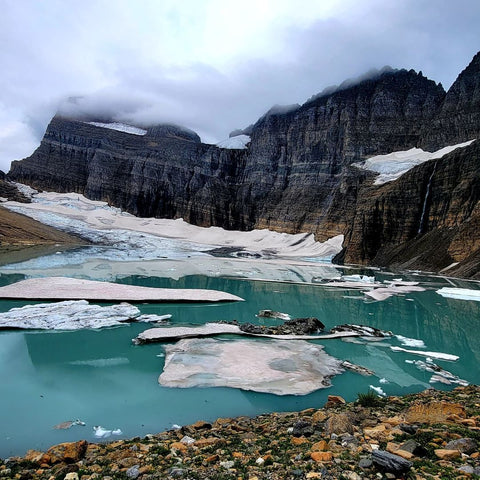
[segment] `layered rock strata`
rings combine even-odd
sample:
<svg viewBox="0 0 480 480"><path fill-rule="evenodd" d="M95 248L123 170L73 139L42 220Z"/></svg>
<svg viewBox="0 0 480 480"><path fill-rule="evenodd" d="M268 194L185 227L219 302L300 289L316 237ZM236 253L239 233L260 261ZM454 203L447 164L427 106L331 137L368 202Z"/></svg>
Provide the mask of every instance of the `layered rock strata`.
<svg viewBox="0 0 480 480"><path fill-rule="evenodd" d="M413 71L386 69L369 79L314 97L303 105L272 109L247 130L252 139L245 150L224 149L201 143L195 134L173 126L148 127L145 135L135 135L103 128L81 121L57 116L51 122L40 146L30 158L14 163L8 177L42 189L80 192L92 199L103 200L136 215L184 219L193 224L243 230L264 228L291 233L308 232L323 240L338 234L345 234L344 252L337 260L356 263L397 264L397 257L407 255L410 267L440 270L455 262L461 262L477 247L470 233L478 232L476 187L477 183L478 147L474 144L463 152L456 151L441 159L420 165L396 181L380 186L373 186L374 174L351 165L372 156L415 147L424 147L432 150L478 137L480 133L480 54L477 54L446 94L442 86ZM438 244L441 255L429 256L428 249Z"/></svg>

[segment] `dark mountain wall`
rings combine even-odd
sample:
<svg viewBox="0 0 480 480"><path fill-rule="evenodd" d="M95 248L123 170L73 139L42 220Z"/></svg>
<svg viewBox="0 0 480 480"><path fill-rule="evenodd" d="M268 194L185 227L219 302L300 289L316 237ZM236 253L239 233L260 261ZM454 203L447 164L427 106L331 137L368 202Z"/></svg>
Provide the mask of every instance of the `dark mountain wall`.
<svg viewBox="0 0 480 480"><path fill-rule="evenodd" d="M303 105L272 109L248 129L252 139L247 150L229 150L203 144L193 132L171 126L150 127L144 137L101 128L72 119L54 117L40 146L31 157L12 164L8 177L41 189L80 192L93 199L103 200L139 216L182 218L194 224L244 230L265 228L292 233L313 232L320 241L340 233L345 234L343 260L354 263L396 264L401 252L410 259L410 264L433 265L432 260L415 252L428 247L418 239L429 235L444 246L445 254L434 267L437 271L452 260L461 261L470 248L461 233L477 214L478 145L474 144L460 153L455 152L441 160L420 165L396 181L380 186L373 185L374 174L351 165L374 155L421 146L432 150L478 137L480 133L480 57L478 53L447 93L438 84L411 70L387 70L355 85L345 85L328 94L316 96Z"/></svg>

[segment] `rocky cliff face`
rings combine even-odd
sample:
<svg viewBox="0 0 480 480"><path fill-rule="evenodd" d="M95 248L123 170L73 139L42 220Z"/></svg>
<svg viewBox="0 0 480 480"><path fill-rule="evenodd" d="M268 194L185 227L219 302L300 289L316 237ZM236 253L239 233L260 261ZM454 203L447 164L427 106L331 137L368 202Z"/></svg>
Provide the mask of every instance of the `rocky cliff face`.
<svg viewBox="0 0 480 480"><path fill-rule="evenodd" d="M346 262L392 264L397 250L430 235L445 246L445 256L436 269L445 267L447 262L463 258L475 245L466 245L464 229L475 231L477 204L478 147L474 144L459 157L456 153L440 161L427 162L393 182L380 186L373 186L373 173L357 169L351 164L371 156L418 146L434 149L478 137L480 130L480 57L478 53L447 93L438 84L411 70L386 70L355 85L344 85L335 91L315 97L303 105L272 109L248 129L252 139L247 150L228 150L201 143L195 133L171 126L153 126L142 136L109 130L71 119L54 117L40 146L30 158L14 163L8 177L42 189L80 192L93 199L101 199L137 215L178 218L203 226L213 225L231 229L267 228L294 233L313 232L321 240L339 233L347 235L343 257Z"/></svg>

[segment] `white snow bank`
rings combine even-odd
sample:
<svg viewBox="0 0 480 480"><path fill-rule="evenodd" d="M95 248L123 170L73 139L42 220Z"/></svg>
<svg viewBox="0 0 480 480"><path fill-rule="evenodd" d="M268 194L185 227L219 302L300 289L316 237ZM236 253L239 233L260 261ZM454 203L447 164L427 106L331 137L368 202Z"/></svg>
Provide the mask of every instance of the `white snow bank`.
<svg viewBox="0 0 480 480"><path fill-rule="evenodd" d="M456 299L467 300L480 301L480 290L466 289L462 288L444 287L436 291L437 293L444 297Z"/></svg>
<svg viewBox="0 0 480 480"><path fill-rule="evenodd" d="M242 135L235 136L222 141L216 144L217 147L227 149L246 149L248 144L251 140L250 136L242 134Z"/></svg>
<svg viewBox="0 0 480 480"><path fill-rule="evenodd" d="M147 130L142 129L131 125L115 122L108 123L92 122L84 122L97 127L105 128L131 134L143 136L147 133Z"/></svg>
<svg viewBox="0 0 480 480"><path fill-rule="evenodd" d="M374 184L378 185L395 180L412 168L427 161L440 158L458 148L463 148L471 144L474 140L469 141L451 146L445 147L435 152L426 152L419 148L415 148L405 151L399 151L384 155L378 155L361 162L353 164L353 165L363 169L370 170L380 174L375 180Z"/></svg>
<svg viewBox="0 0 480 480"><path fill-rule="evenodd" d="M225 230L219 227L204 228L189 224L181 219L177 220L135 217L116 208L110 207L106 202L92 201L77 193L61 194L52 192L36 193L31 204L23 204L15 202L7 202L3 205L13 211L27 215L43 223L87 238L93 242L115 247L117 259L126 260L143 258L148 259L170 256L173 251L186 253L190 256L193 252L204 251L216 247L228 247L245 250L246 254L270 257L319 257L328 260L341 251L344 235L338 235L322 243L315 241L313 234L290 234L273 232L265 229L246 232ZM118 250L124 250L124 258L118 257ZM170 245L166 245L167 239L176 239Z"/></svg>

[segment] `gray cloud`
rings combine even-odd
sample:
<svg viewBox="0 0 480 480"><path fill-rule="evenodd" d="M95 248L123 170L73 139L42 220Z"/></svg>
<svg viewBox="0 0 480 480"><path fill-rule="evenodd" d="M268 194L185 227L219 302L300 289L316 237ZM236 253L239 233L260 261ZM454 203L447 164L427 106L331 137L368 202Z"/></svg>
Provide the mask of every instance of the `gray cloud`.
<svg viewBox="0 0 480 480"><path fill-rule="evenodd" d="M142 125L165 122L179 123L197 131L205 142L215 142L227 137L231 130L251 124L274 104L302 103L328 86L362 74L372 68L391 67L422 70L425 75L448 88L480 47L480 3L476 0L428 0L340 2L339 13L305 23L290 23L288 18L280 18L273 28L265 28L266 39L259 30L254 37L245 39L250 51L232 49L232 55L219 60L202 53L198 59L188 57L196 48L195 39L178 29L192 27L192 16L183 21L175 12L154 20L141 10L150 2L85 2L16 2L4 0L0 30L0 61L3 67L0 82L0 169L8 170L10 161L30 154L41 139L47 123L60 104L66 109L65 97L80 96L76 108L82 112L103 115ZM172 21L176 28L167 30ZM219 44L228 39L218 38ZM185 40L186 46L176 45ZM256 42L263 47L255 49Z"/></svg>

